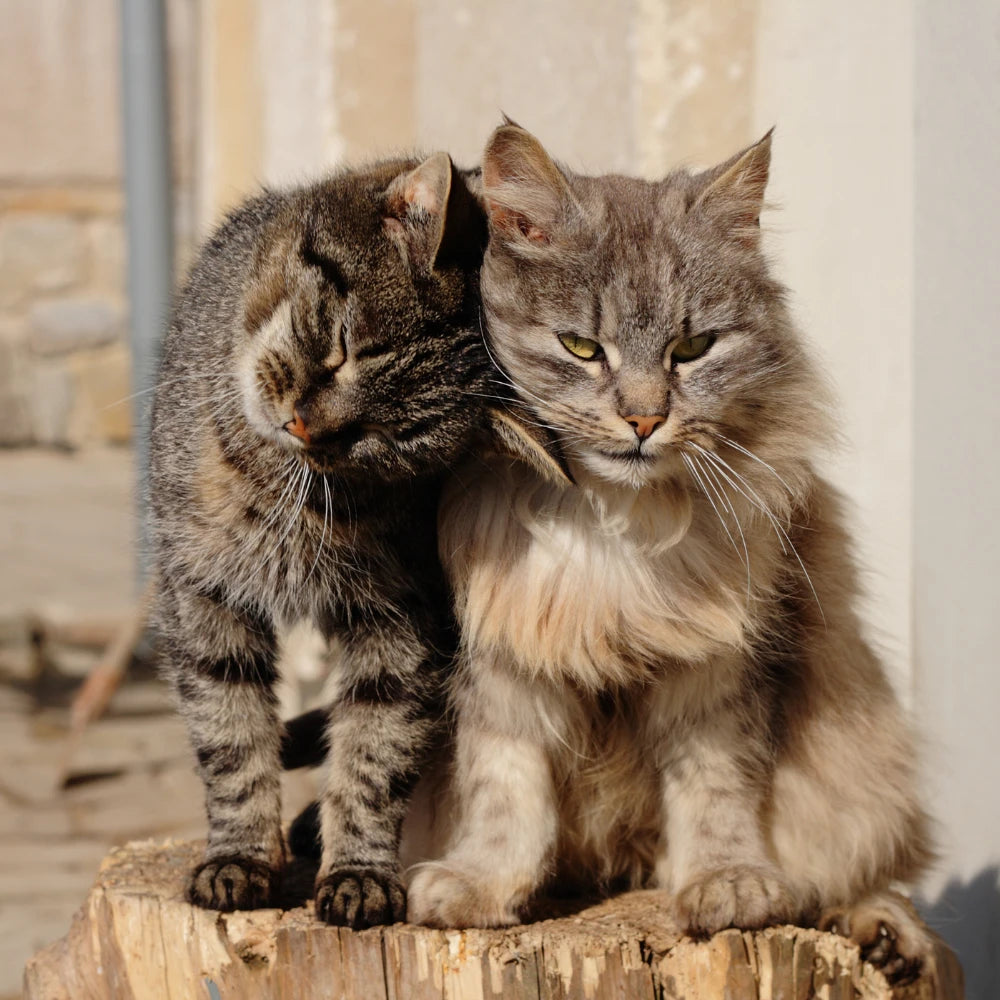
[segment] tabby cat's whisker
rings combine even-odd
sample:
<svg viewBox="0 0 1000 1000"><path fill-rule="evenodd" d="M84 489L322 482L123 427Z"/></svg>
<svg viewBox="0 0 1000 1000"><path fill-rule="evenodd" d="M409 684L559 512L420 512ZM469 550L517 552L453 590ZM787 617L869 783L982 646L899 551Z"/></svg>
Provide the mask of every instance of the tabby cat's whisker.
<svg viewBox="0 0 1000 1000"><path fill-rule="evenodd" d="M265 566L269 564L288 536L301 512L307 493L307 488L312 478L312 473L308 465L304 461L301 465L301 470L296 483L300 484L298 494L284 530L275 545L265 558Z"/></svg>
<svg viewBox="0 0 1000 1000"><path fill-rule="evenodd" d="M305 578L306 581L310 579L318 563L323 550L327 528L327 522L330 511L330 498L324 474L320 473L320 477L324 486L324 510L322 531L321 536L313 562Z"/></svg>
<svg viewBox="0 0 1000 1000"><path fill-rule="evenodd" d="M225 374L225 367L221 367L198 373L182 375L159 382L107 404L100 408L101 412L123 404L139 397L155 392L159 386L168 385L182 381L201 380L218 377Z"/></svg>

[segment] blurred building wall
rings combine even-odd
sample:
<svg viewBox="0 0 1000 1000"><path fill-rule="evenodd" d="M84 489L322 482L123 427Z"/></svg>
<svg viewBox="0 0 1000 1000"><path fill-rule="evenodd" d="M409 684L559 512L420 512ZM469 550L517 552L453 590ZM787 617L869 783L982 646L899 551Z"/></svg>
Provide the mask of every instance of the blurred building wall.
<svg viewBox="0 0 1000 1000"><path fill-rule="evenodd" d="M118 7L116 0L0 0L0 445L78 445L129 440L130 405L117 403L130 393L126 308L119 84ZM181 247L190 247L194 93L193 85L197 54L193 18L196 0L170 0L170 46L177 215Z"/></svg>

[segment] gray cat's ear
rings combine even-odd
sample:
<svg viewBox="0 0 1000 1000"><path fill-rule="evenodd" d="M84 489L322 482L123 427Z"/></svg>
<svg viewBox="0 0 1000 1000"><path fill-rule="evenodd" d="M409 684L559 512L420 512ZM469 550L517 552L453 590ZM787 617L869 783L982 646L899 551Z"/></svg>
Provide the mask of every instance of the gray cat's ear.
<svg viewBox="0 0 1000 1000"><path fill-rule="evenodd" d="M489 140L483 155L482 174L485 202L492 232L509 242L542 245L550 243L556 230L576 204L565 177L535 137L505 117L505 124L496 129Z"/></svg>
<svg viewBox="0 0 1000 1000"><path fill-rule="evenodd" d="M488 415L493 444L499 452L525 462L545 478L562 485L573 485L573 478L557 440L545 427L541 426L518 407L512 406L506 409L490 409Z"/></svg>
<svg viewBox="0 0 1000 1000"><path fill-rule="evenodd" d="M414 169L394 179L386 191L385 227L387 231L404 249L411 264L427 270L433 269L445 236L447 215L453 179L453 165L449 155L438 151Z"/></svg>
<svg viewBox="0 0 1000 1000"><path fill-rule="evenodd" d="M730 228L734 236L744 242L756 243L759 238L759 218L764 205L764 194L769 174L773 128L758 142L721 164L696 177L695 181L702 188L690 211L707 215Z"/></svg>

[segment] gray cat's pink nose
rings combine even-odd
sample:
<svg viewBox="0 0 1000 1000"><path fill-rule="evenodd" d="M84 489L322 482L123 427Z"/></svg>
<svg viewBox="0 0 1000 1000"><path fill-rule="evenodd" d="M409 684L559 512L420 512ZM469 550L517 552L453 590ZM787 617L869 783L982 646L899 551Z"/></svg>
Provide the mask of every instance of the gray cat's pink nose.
<svg viewBox="0 0 1000 1000"><path fill-rule="evenodd" d="M655 429L666 421L666 417L661 415L627 415L623 417L629 425L631 425L637 437L641 440L649 437Z"/></svg>

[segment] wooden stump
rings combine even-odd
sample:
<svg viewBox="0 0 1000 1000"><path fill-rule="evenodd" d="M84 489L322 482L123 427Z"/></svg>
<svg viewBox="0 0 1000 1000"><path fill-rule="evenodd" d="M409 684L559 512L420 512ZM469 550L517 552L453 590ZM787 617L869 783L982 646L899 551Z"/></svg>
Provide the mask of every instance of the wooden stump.
<svg viewBox="0 0 1000 1000"><path fill-rule="evenodd" d="M894 991L849 941L833 935L786 925L757 932L725 931L702 943L681 937L671 925L664 895L653 891L629 893L562 917L500 931L445 931L402 925L357 932L330 927L314 919L311 904L286 910L263 910L223 914L194 908L182 900L187 875L202 852L202 845L142 842L113 851L103 863L98 879L66 937L33 956L25 972L25 1000L338 1000L480 1000L500 997L518 1000L811 1000L962 1000L962 973L953 955L942 943L922 980Z"/></svg>

